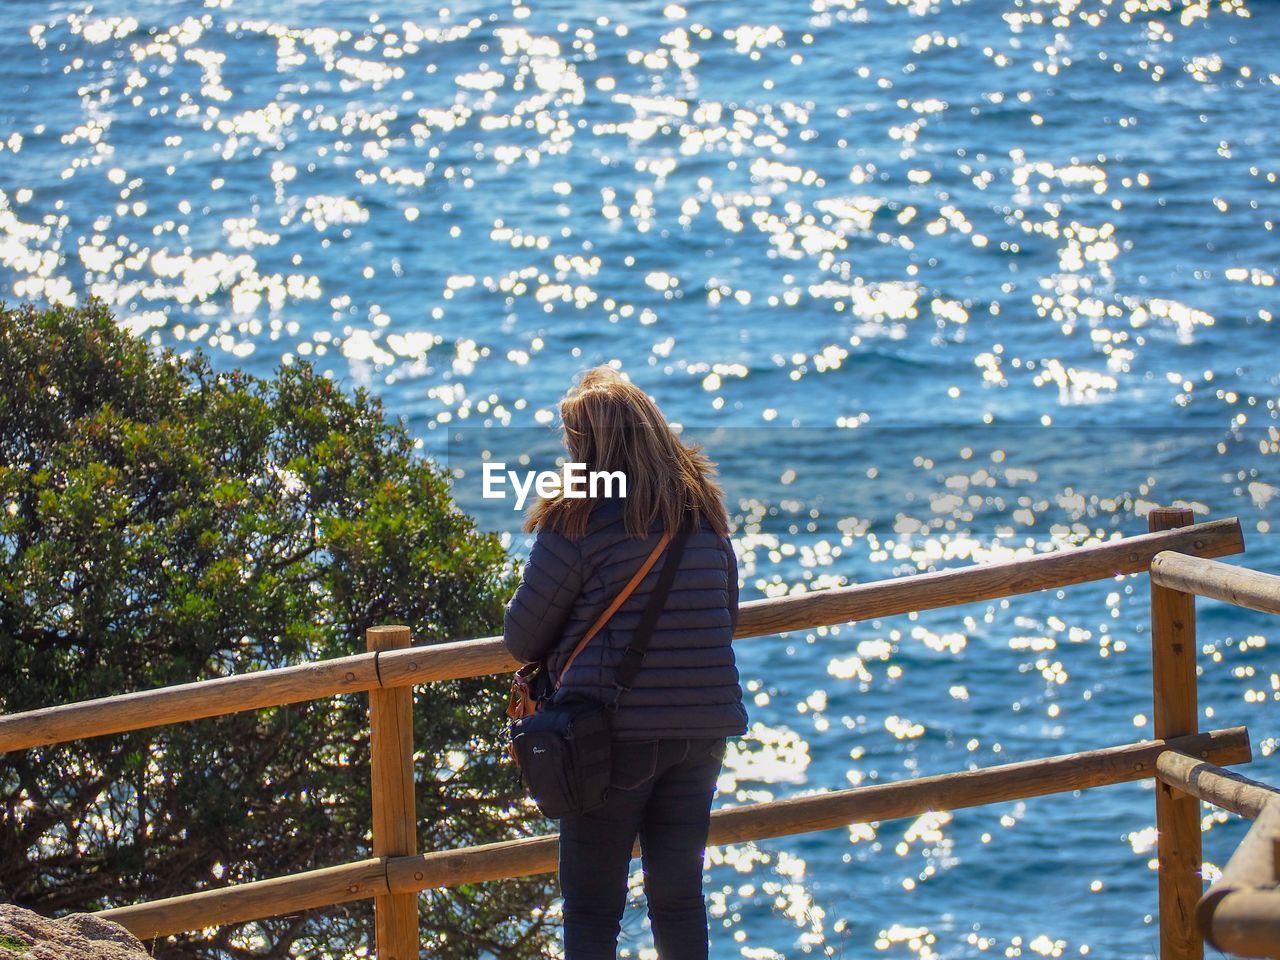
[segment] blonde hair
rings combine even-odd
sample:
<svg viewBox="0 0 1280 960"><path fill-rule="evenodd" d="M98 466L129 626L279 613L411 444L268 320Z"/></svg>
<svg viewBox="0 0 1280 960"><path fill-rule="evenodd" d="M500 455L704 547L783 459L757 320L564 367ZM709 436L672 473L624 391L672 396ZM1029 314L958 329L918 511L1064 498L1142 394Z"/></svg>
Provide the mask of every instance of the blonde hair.
<svg viewBox="0 0 1280 960"><path fill-rule="evenodd" d="M654 400L607 365L586 370L559 403L564 445L571 461L584 463L590 471L622 471L626 478L624 525L629 537L642 538L648 534L655 519L660 516L666 529L674 531L684 524L695 526L703 519L720 535L728 534L728 519L714 465L697 445L687 445L673 432ZM561 493L537 501L526 514L525 531L549 529L575 540L584 535L596 498L565 498Z"/></svg>

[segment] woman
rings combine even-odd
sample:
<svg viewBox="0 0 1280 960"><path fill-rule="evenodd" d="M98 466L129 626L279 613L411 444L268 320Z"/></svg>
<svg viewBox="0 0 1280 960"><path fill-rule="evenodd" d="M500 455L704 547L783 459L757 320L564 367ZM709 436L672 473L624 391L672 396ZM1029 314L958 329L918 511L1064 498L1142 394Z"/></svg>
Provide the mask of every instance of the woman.
<svg viewBox="0 0 1280 960"><path fill-rule="evenodd" d="M556 698L580 695L607 702L613 698L615 671L659 574L661 559L565 672L564 663L586 631L640 567L664 531L692 527L677 573L633 688L621 695L613 721L613 767L610 794L601 808L560 819L560 864L566 960L613 960L625 903L632 846L639 836L652 932L661 960L706 960L709 934L701 879L711 804L728 737L744 734L747 720L731 643L737 618L738 584L725 507L711 461L676 437L652 399L607 366L587 371L559 404L568 458L594 471L622 471L626 478L626 498L548 498L531 507L525 529L537 535L519 586L506 611L504 637L508 651L522 663L546 659L549 683L561 682Z"/></svg>

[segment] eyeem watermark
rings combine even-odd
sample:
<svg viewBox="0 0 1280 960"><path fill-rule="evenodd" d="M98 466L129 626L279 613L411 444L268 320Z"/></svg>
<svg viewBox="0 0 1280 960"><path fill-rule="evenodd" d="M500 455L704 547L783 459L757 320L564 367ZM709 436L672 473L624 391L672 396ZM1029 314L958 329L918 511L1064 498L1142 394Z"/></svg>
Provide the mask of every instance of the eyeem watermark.
<svg viewBox="0 0 1280 960"><path fill-rule="evenodd" d="M515 493L514 510L522 510L531 491L536 491L538 496L545 499L560 494L567 499L627 497L626 475L621 471L589 471L586 464L579 462L566 462L559 473L552 471L524 471L506 470L506 462L486 462L483 466L482 496L486 499L505 499L511 491Z"/></svg>

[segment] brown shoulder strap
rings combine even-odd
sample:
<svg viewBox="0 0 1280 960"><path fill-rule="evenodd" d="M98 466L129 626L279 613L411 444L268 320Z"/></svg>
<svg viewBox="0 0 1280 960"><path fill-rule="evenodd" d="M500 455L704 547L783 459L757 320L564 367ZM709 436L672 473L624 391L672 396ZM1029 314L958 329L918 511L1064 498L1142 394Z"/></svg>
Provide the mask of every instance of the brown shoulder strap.
<svg viewBox="0 0 1280 960"><path fill-rule="evenodd" d="M649 572L671 539L670 532L665 531L642 565L582 637L569 657L561 671L554 689L558 690L565 674L578 656L591 640L630 596Z"/></svg>

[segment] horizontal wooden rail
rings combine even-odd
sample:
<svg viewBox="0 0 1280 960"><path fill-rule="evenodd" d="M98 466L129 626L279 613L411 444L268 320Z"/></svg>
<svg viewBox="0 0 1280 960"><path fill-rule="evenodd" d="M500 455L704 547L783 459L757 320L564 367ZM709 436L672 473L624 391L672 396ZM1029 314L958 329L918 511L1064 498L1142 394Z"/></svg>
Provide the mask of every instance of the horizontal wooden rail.
<svg viewBox="0 0 1280 960"><path fill-rule="evenodd" d="M1199 758L1170 750L1157 759L1157 777L1163 782L1184 793L1251 820L1256 819L1269 801L1280 798L1280 790L1231 771L1225 770Z"/></svg>
<svg viewBox="0 0 1280 960"><path fill-rule="evenodd" d="M389 894L386 857L363 860L131 906L100 911L97 915L120 923L143 939L235 923Z"/></svg>
<svg viewBox="0 0 1280 960"><path fill-rule="evenodd" d="M359 693L378 686L376 654L366 653L166 687L0 716L0 752L4 752L129 731L312 700L344 693Z"/></svg>
<svg viewBox="0 0 1280 960"><path fill-rule="evenodd" d="M1212 598L1263 612L1280 615L1280 576L1199 557L1189 556L1175 552L1162 551L1152 561L1151 578L1154 583L1186 593Z"/></svg>
<svg viewBox="0 0 1280 960"><path fill-rule="evenodd" d="M958 809L1133 781L1154 776L1159 755L1171 749L1220 764L1247 763L1251 758L1248 731L1241 726L1172 740L1134 743L1097 750L718 810L712 815L710 844L735 843L830 829L854 823L900 819L933 810ZM447 851L383 858L104 911L97 915L118 922L143 939L211 926L242 922L348 900L551 872L556 869L558 837L550 835Z"/></svg>
<svg viewBox="0 0 1280 960"><path fill-rule="evenodd" d="M1196 923L1206 942L1218 949L1238 956L1273 958L1280 957L1280 861L1276 858L1280 850L1280 801L1270 800L1256 819L1251 829L1224 868L1221 879L1211 887L1197 906Z"/></svg>
<svg viewBox="0 0 1280 960"><path fill-rule="evenodd" d="M519 665L508 655L499 636L369 653L34 710L0 717L0 752L10 751L373 689L485 675L513 670ZM1173 550L1210 558L1242 552L1244 546L1239 520L1231 518L1027 557L745 603L741 607L736 634L737 639L959 605L1147 571L1158 552Z"/></svg>
<svg viewBox="0 0 1280 960"><path fill-rule="evenodd" d="M1238 518L1224 519L992 563L956 568L744 604L737 631L738 636L765 635L832 624L870 619L1020 595L1133 573L1147 572L1152 558L1161 551L1177 551L1210 558L1243 552L1244 542Z"/></svg>
<svg viewBox="0 0 1280 960"><path fill-rule="evenodd" d="M110 734L317 699L344 693L359 693L378 686L376 654L368 653L159 688L0 716L0 753L90 737Z"/></svg>
<svg viewBox="0 0 1280 960"><path fill-rule="evenodd" d="M1218 900L1204 938L1209 945L1234 956L1260 958L1280 958L1280 889L1239 889L1231 892Z"/></svg>

